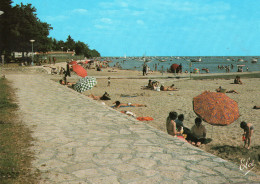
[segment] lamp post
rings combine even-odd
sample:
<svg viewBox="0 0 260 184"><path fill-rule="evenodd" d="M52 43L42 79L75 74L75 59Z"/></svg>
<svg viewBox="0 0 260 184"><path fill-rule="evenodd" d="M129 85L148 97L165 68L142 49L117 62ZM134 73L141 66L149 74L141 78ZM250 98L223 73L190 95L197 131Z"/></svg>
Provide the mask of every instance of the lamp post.
<svg viewBox="0 0 260 184"><path fill-rule="evenodd" d="M36 41L34 40L30 40L30 41L32 44L32 61L31 65L35 64L33 62L34 57L33 59L34 55L33 50L33 43Z"/></svg>
<svg viewBox="0 0 260 184"><path fill-rule="evenodd" d="M2 65L4 65L4 55L5 54L1 55L2 61ZM4 14L4 12L2 11L0 11L0 15Z"/></svg>
<svg viewBox="0 0 260 184"><path fill-rule="evenodd" d="M63 54L63 47L61 47L62 51Z"/></svg>

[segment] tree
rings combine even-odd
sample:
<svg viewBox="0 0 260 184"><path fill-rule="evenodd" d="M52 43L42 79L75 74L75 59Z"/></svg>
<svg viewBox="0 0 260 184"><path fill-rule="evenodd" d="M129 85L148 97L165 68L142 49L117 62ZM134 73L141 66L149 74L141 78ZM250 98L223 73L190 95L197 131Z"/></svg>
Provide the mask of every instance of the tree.
<svg viewBox="0 0 260 184"><path fill-rule="evenodd" d="M34 45L35 51L40 51L45 52L49 50L50 48L51 41L48 37L50 28L52 29L50 25L44 22L42 22L38 19L36 14L36 10L31 4L23 5L22 3L13 7L11 5L12 1L8 0L1 0L1 7L5 4L3 11L6 13L2 14L5 16L0 16L1 20L0 22L1 32L1 43L0 47L1 51L9 55L14 51L26 52L31 51L31 43L28 41L32 39L35 40Z"/></svg>
<svg viewBox="0 0 260 184"><path fill-rule="evenodd" d="M90 50L88 54L88 57L92 58L95 57L100 57L100 53L94 49L92 50Z"/></svg>
<svg viewBox="0 0 260 184"><path fill-rule="evenodd" d="M70 51L75 50L75 42L71 37L70 35L69 35L66 42L65 43L66 49L68 50L72 50Z"/></svg>
<svg viewBox="0 0 260 184"><path fill-rule="evenodd" d="M12 8L12 0L1 0L0 5L0 10L5 12L0 17L0 54L4 53L6 56L10 56L12 52L30 52L32 46L29 40L35 40L34 45L34 51L46 52L52 50L75 50L77 55L83 55L87 57L96 57L101 55L95 50L90 50L87 44L79 41L77 43L73 40L71 36L69 35L65 43L63 40L58 41L55 39L49 37L49 32L52 28L50 24L41 21L37 18L36 9L30 4L24 5L22 2L20 5L16 5Z"/></svg>
<svg viewBox="0 0 260 184"><path fill-rule="evenodd" d="M15 13L16 19L14 22L16 28L12 30L15 36L14 35L15 40L12 40L12 51L15 51L26 52L30 51L31 45L29 41L31 39L35 40L34 46L35 50L45 52L49 50L50 48L50 39L48 38L49 32L52 28L50 25L45 22L41 22L37 17L36 10L31 4L23 5L22 3L19 5L17 5L13 8Z"/></svg>
<svg viewBox="0 0 260 184"><path fill-rule="evenodd" d="M0 52L1 54L5 54L9 49L10 47L8 39L11 35L10 31L12 26L12 22L14 18L13 17L13 12L11 4L14 3L10 0L1 0L0 5L0 9L5 13L1 15L0 16Z"/></svg>
<svg viewBox="0 0 260 184"><path fill-rule="evenodd" d="M77 43L76 41L75 47L75 51L76 55L84 55L85 57L85 53L89 52L90 49L89 49L88 45L82 42L78 41Z"/></svg>

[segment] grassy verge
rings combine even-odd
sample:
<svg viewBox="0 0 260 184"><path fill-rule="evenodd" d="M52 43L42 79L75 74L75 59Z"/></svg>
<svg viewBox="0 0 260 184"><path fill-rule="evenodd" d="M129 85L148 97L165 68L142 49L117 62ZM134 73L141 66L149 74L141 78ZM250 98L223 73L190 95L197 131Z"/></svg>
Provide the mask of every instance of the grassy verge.
<svg viewBox="0 0 260 184"><path fill-rule="evenodd" d="M17 104L13 103L14 96L13 93L14 91L10 87L7 80L1 77L0 82L0 183L6 184L21 183L36 183L38 175L36 171L31 171L31 162L33 158L33 154L30 150L32 139L30 131L18 118L16 114L16 111L18 107Z"/></svg>

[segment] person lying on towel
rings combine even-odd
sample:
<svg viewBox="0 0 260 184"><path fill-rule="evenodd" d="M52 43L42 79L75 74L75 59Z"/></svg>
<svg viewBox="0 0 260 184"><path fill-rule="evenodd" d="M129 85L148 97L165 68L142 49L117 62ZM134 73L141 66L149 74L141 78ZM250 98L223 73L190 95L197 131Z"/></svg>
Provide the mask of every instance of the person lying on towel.
<svg viewBox="0 0 260 184"><path fill-rule="evenodd" d="M120 101L117 101L112 104L115 104L113 108L126 107L148 107L146 105L140 104L125 103L121 103Z"/></svg>

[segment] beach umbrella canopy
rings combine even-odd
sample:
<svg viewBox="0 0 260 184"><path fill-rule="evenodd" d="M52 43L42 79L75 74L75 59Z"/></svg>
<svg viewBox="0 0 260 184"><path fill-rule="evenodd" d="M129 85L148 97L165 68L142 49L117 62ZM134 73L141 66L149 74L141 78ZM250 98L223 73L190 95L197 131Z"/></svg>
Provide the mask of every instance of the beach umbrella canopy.
<svg viewBox="0 0 260 184"><path fill-rule="evenodd" d="M79 79L77 83L75 84L73 88L75 88L73 89L81 93L85 91L93 88L97 83L96 78L92 77L87 77Z"/></svg>
<svg viewBox="0 0 260 184"><path fill-rule="evenodd" d="M78 61L72 61L68 64L73 65L79 64L76 62Z"/></svg>
<svg viewBox="0 0 260 184"><path fill-rule="evenodd" d="M194 112L206 122L212 125L223 126L231 124L233 122L239 118L239 110L237 102L227 96L226 94L222 93L212 92L206 91L201 94L193 98L193 106Z"/></svg>
<svg viewBox="0 0 260 184"><path fill-rule="evenodd" d="M86 69L85 69L80 65L76 65L78 64L72 66L74 72L78 75L82 77L86 77L87 76L87 72Z"/></svg>
<svg viewBox="0 0 260 184"><path fill-rule="evenodd" d="M176 71L179 66L178 64L172 64L170 68L170 69L172 72Z"/></svg>

